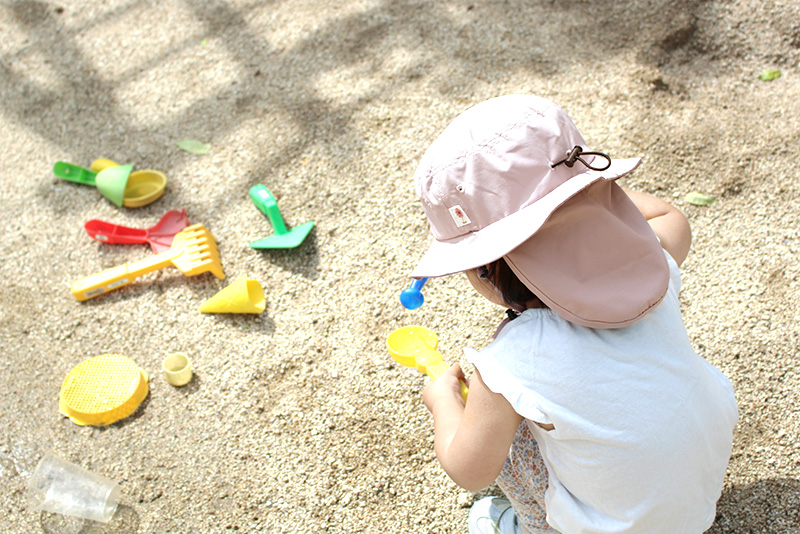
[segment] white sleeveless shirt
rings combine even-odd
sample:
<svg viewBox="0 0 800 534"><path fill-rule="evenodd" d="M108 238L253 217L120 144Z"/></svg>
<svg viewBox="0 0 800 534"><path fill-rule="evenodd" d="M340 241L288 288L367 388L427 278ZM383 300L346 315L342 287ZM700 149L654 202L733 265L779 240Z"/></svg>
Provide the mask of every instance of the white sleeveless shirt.
<svg viewBox="0 0 800 534"><path fill-rule="evenodd" d="M519 414L528 420L548 470L548 488L545 495L548 524L559 532L570 533L699 533L711 527L731 451L734 427L738 417L734 391L728 378L693 351L684 326L679 305L680 273L669 253L670 286L664 301L635 324L617 330L591 329L567 322L549 309L529 309L508 324L484 350L465 349L467 358L479 371L489 389L504 396ZM556 428L549 432L530 422L551 423Z"/></svg>

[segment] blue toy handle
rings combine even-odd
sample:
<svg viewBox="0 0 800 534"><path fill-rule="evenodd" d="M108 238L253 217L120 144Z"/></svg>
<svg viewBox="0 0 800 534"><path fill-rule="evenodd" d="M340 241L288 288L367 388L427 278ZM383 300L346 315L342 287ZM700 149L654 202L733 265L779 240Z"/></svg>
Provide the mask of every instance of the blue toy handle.
<svg viewBox="0 0 800 534"><path fill-rule="evenodd" d="M424 296L421 291L422 288L429 278L414 279L409 288L402 291L400 297L400 302L406 309L413 310L421 307L424 302Z"/></svg>

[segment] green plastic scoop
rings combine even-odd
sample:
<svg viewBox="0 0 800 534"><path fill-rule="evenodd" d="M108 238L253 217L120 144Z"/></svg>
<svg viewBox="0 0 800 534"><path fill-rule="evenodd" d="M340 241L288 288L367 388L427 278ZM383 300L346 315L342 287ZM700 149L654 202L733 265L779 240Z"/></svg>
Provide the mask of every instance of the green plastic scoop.
<svg viewBox="0 0 800 534"><path fill-rule="evenodd" d="M252 187L249 191L251 198L260 211L266 215L274 229L275 235L252 242L249 246L255 249L274 249L295 248L302 243L314 226L314 221L309 221L288 230L278 207L276 199L264 185L259 184Z"/></svg>
<svg viewBox="0 0 800 534"><path fill-rule="evenodd" d="M126 186L134 165L124 165L107 168L98 172L60 161L55 164L53 171L57 177L73 182L86 185L94 186L107 198L118 207L122 207Z"/></svg>

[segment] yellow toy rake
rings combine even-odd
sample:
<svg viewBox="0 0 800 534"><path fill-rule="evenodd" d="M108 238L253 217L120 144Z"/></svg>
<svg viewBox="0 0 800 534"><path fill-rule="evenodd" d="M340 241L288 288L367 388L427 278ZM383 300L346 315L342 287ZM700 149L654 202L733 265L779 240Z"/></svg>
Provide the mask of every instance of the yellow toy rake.
<svg viewBox="0 0 800 534"><path fill-rule="evenodd" d="M143 275L172 265L189 277L211 271L219 279L225 278L215 239L201 223L187 227L175 235L172 244L168 250L147 258L103 271L78 280L72 284L71 290L77 300L84 301L129 284L135 279Z"/></svg>

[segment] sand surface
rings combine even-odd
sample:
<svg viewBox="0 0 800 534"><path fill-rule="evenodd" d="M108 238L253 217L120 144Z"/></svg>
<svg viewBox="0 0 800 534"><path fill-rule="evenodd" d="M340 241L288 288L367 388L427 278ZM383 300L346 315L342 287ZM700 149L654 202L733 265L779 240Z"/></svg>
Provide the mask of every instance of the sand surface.
<svg viewBox="0 0 800 534"><path fill-rule="evenodd" d="M693 249L684 267L682 302L689 333L698 352L726 373L735 385L741 418L713 533L800 532L800 389L798 324L800 123L800 12L795 1L537 0L453 1L320 0L119 0L54 2L1 0L0 10L0 281L0 528L4 533L65 532L192 533L199 532L464 533L469 505L476 496L450 483L433 456L431 420L419 397L426 378L389 360L386 336L401 325L422 324L437 332L446 360L463 361L462 346L483 347L503 313L469 290L463 276L430 281L422 309L407 312L397 303L408 273L431 239L410 178L423 151L452 118L471 104L507 93L529 93L552 98L568 111L592 147L618 157L642 157L646 163L623 184L671 200L687 213L694 231ZM192 222L203 223L215 237L227 279L205 274L189 277L170 267L89 302L78 303L69 290L73 280L153 255L146 245L114 246L90 240L82 226L92 218L147 229L169 209L186 209ZM150 394L133 416L105 428L79 427L58 413L59 390L66 374L85 358L108 353L129 356L150 375ZM108 525L87 525L27 509L26 484L37 458L47 450L119 482L123 497L119 512ZM100 157L164 172L169 179L164 197L145 208L117 208L93 188L57 179L52 166L60 160L86 167ZM247 194L259 182L274 192L289 228L314 220L313 233L294 251L255 251L247 245L274 232ZM241 275L263 284L267 308L261 315L209 315L198 312L200 304ZM182 389L168 385L160 368L163 357L177 350L192 357L194 380ZM211 144L207 154L188 153L175 145L184 138ZM710 207L689 206L683 198L695 190L717 199ZM764 69L779 69L783 76L768 83L757 78Z"/></svg>

